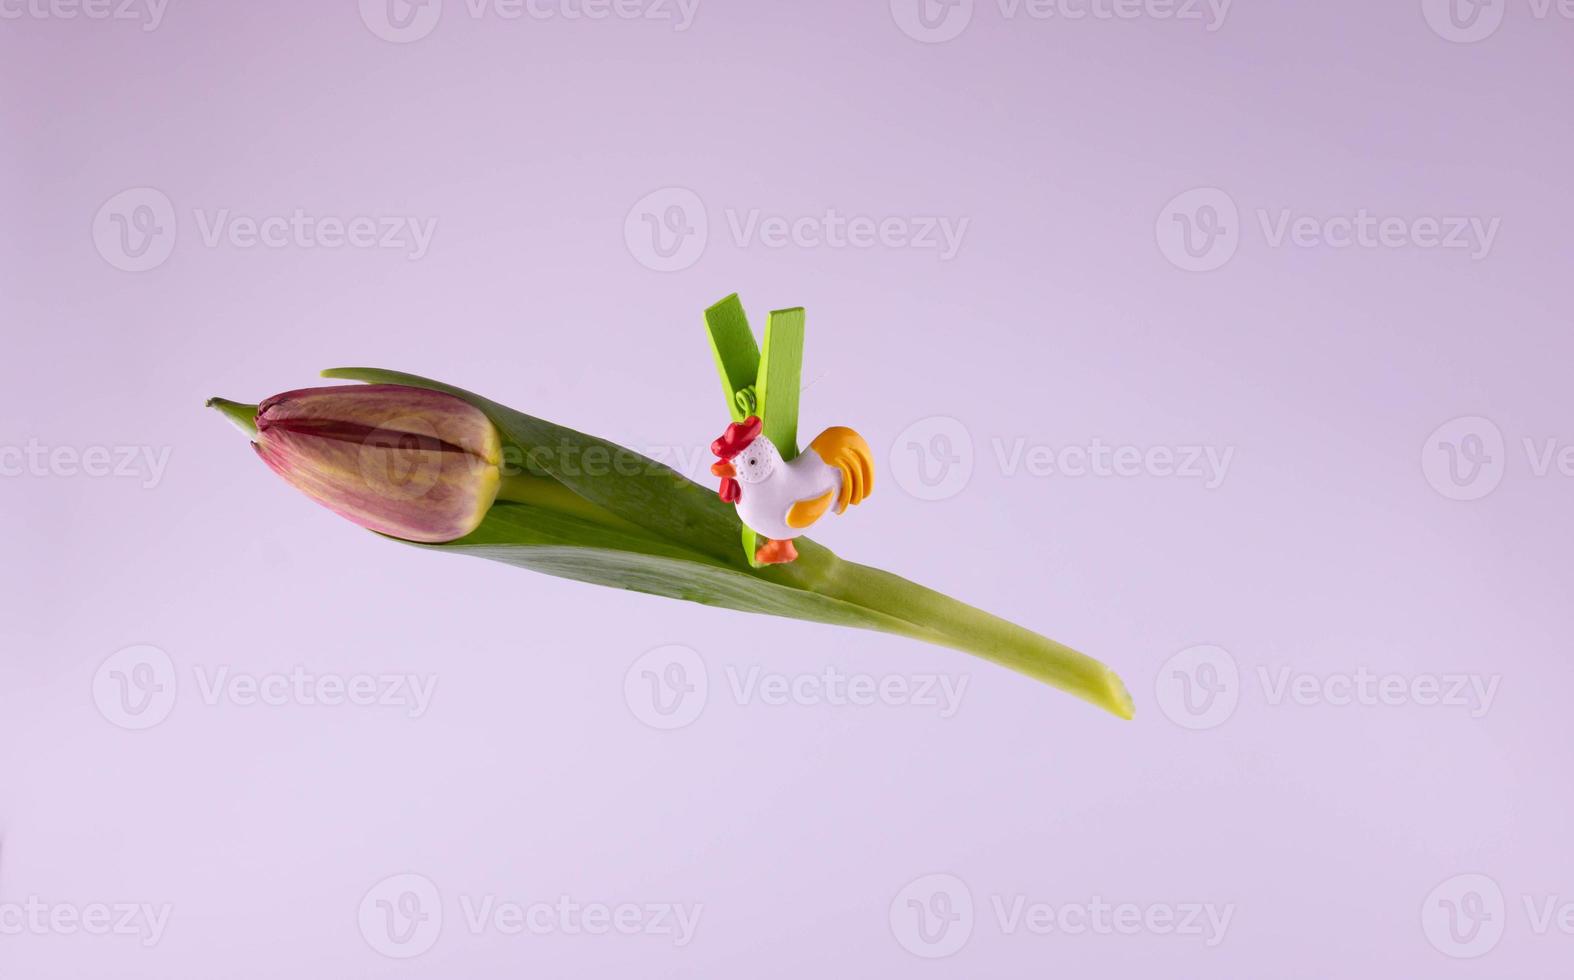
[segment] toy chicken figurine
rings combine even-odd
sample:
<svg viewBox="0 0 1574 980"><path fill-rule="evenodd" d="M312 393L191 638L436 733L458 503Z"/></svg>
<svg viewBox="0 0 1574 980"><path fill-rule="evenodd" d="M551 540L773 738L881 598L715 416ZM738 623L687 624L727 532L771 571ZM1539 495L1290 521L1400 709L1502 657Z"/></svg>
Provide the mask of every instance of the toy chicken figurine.
<svg viewBox="0 0 1574 980"><path fill-rule="evenodd" d="M762 431L761 418L754 416L732 424L710 447L718 460L710 471L721 479L720 499L736 505L740 520L762 538L754 559L762 565L795 561L798 552L792 542L834 507L839 515L850 505L858 505L873 491L873 457L865 440L851 428L830 427L815 438L804 452L788 462Z"/></svg>

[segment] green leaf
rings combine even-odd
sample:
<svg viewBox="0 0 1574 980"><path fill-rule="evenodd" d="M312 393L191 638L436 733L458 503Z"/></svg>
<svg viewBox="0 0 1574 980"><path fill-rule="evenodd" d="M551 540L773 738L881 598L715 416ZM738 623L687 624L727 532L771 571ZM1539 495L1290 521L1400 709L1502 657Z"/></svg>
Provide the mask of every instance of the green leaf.
<svg viewBox="0 0 1574 980"><path fill-rule="evenodd" d="M637 529L612 528L561 511L504 501L493 508L476 532L450 543L420 546L466 553L585 582L734 609L834 624L900 632L908 626L897 618L763 576L745 574Z"/></svg>
<svg viewBox="0 0 1574 980"><path fill-rule="evenodd" d="M763 614L883 631L970 652L1054 685L1124 718L1132 717L1132 701L1118 677L1105 665L1061 644L897 576L843 560L808 539L797 539L798 561L753 569L737 548L742 527L732 507L664 465L615 444L529 416L466 391L413 375L367 368L325 370L324 377L437 389L459 396L486 413L500 431L506 449L520 453L528 465L508 480L499 501L473 533L450 543L418 546L476 555L580 581Z"/></svg>

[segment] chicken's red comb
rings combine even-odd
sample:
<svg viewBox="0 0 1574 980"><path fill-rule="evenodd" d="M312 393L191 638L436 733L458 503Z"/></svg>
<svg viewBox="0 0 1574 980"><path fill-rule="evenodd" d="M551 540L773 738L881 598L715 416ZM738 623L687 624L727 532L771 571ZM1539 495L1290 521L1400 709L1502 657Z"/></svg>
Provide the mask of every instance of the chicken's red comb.
<svg viewBox="0 0 1574 980"><path fill-rule="evenodd" d="M741 423L737 422L730 424L723 435L712 443L711 450L714 455L723 460L730 460L747 447L762 431L762 420L757 416L750 416Z"/></svg>

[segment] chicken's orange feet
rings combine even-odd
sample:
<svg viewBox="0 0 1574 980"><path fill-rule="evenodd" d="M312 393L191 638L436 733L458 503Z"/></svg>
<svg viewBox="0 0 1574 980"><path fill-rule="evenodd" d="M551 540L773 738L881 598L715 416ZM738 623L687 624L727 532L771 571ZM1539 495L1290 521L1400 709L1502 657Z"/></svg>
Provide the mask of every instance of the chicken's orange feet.
<svg viewBox="0 0 1574 980"><path fill-rule="evenodd" d="M798 558L798 554L792 540L763 539L763 543L757 549L755 557L757 562L761 564L769 564L790 563Z"/></svg>

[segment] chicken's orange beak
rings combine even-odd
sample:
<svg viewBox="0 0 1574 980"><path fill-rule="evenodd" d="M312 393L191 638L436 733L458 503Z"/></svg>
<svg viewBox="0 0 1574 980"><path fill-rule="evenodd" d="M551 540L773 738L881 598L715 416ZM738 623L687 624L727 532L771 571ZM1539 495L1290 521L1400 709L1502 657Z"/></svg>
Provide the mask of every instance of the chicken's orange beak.
<svg viewBox="0 0 1574 980"><path fill-rule="evenodd" d="M711 466L711 473L716 476L727 478L733 478L737 476L735 468L731 462L726 460L719 460Z"/></svg>

